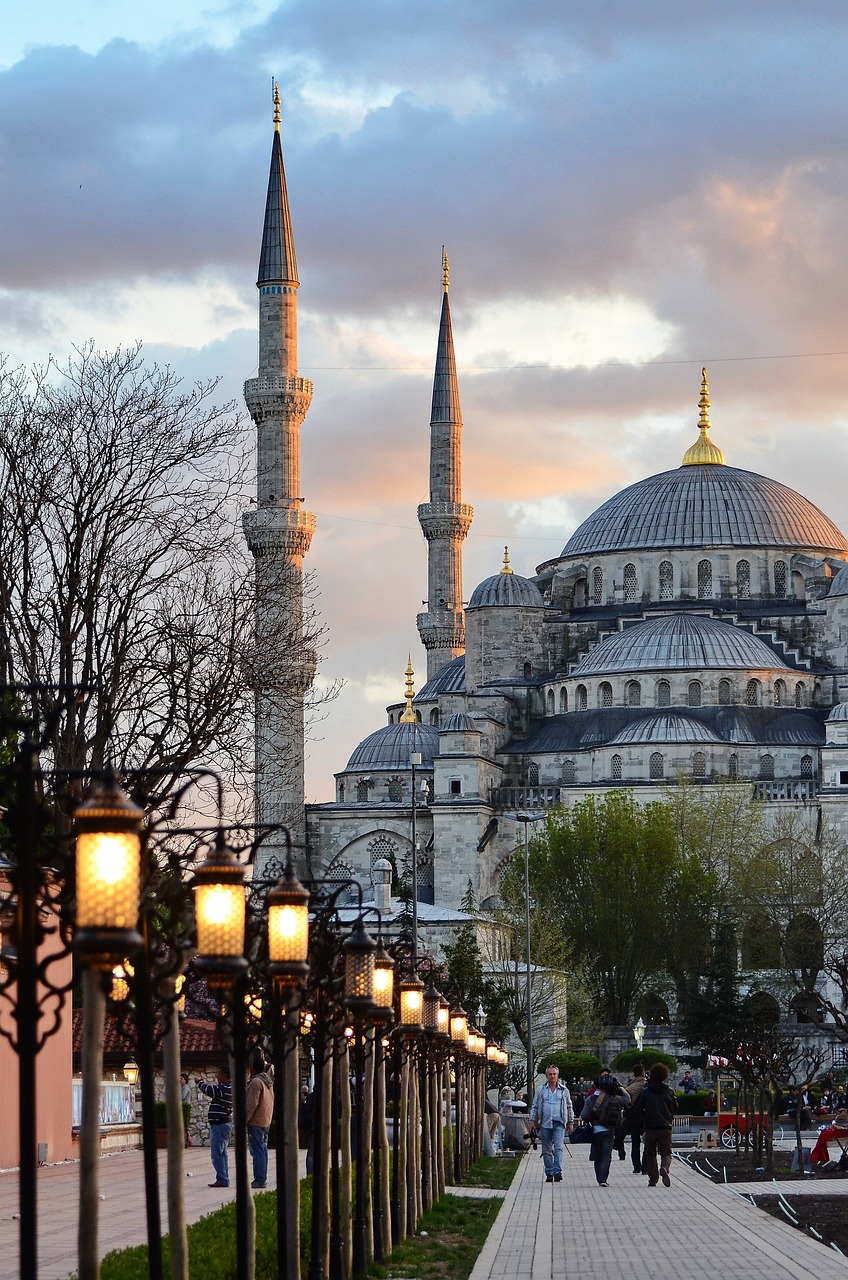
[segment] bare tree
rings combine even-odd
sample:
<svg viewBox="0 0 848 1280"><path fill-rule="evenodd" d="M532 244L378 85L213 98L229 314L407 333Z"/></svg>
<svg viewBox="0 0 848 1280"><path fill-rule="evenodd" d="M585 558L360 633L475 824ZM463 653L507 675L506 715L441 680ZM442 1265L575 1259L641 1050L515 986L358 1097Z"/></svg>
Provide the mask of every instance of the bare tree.
<svg viewBox="0 0 848 1280"><path fill-rule="evenodd" d="M243 425L232 404L214 403L215 382L186 386L169 367L144 366L140 345L101 354L88 343L61 365L52 360L31 372L0 366L0 659L3 680L29 686L33 713L43 724L59 701L55 686L80 686L79 695L61 708L50 745L57 769L100 768L109 758L124 772L159 771L149 796L155 803L187 767L212 760L238 782L253 771L253 707L257 679L284 711L291 688L301 683L304 661L312 662L323 632L310 605L299 645L283 619L259 649L254 632L255 575L237 520L246 452Z"/></svg>

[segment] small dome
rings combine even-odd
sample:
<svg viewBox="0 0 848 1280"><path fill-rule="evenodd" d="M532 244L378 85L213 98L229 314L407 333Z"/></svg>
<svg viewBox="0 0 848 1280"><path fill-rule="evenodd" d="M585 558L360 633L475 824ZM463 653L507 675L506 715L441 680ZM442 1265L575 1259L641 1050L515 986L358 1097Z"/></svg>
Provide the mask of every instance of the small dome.
<svg viewBox="0 0 848 1280"><path fill-rule="evenodd" d="M438 752L438 732L436 728L419 723L402 722L383 727L370 735L355 748L344 771L376 769L406 770L411 768L410 757L412 752L421 752L423 768L432 768L433 758Z"/></svg>
<svg viewBox="0 0 848 1280"><path fill-rule="evenodd" d="M537 586L532 581L512 572L506 573L501 572L484 580L475 589L466 608L525 606L543 608L544 602Z"/></svg>
<svg viewBox="0 0 848 1280"><path fill-rule="evenodd" d="M842 721L848 720L848 703L838 703L831 711L827 718L827 722Z"/></svg>
<svg viewBox="0 0 848 1280"><path fill-rule="evenodd" d="M828 595L833 596L848 595L848 564L837 572L832 581Z"/></svg>
<svg viewBox="0 0 848 1280"><path fill-rule="evenodd" d="M721 741L708 726L689 716L674 712L664 712L637 721L628 725L616 734L612 740L613 745L629 743L716 743Z"/></svg>
<svg viewBox="0 0 848 1280"><path fill-rule="evenodd" d="M479 732L479 729L470 715L464 712L457 712L450 715L440 727L440 732Z"/></svg>
<svg viewBox="0 0 848 1280"><path fill-rule="evenodd" d="M651 619L631 626L608 637L582 659L570 674L573 678L610 673L627 673L642 670L732 669L749 670L786 670L785 665L763 641L741 628L701 615L678 614Z"/></svg>
<svg viewBox="0 0 848 1280"><path fill-rule="evenodd" d="M414 699L414 703L430 700L443 693L466 692L465 671L465 658L463 654L449 662L434 676L425 683Z"/></svg>

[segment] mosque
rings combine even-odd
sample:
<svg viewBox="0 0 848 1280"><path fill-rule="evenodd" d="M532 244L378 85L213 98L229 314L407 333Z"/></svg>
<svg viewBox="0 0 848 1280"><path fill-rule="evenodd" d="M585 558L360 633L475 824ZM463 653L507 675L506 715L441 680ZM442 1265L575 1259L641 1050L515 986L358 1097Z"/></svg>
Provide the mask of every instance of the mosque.
<svg viewBox="0 0 848 1280"><path fill-rule="evenodd" d="M261 812L289 814L300 859L311 874L357 880L369 891L410 866L414 847L423 925L455 922L469 885L480 905L497 899L501 874L520 837L516 814L535 814L614 788L629 787L640 797L655 797L682 776L704 787L732 781L745 786L774 814L787 805L802 809L811 823L830 822L848 839L848 542L835 524L806 498L780 482L730 465L712 434L707 370L703 371L692 442L677 467L646 478L613 495L580 525L561 550L524 577L515 572L505 551L502 567L463 597L462 547L474 514L461 493L461 413L445 261L430 422L430 500L417 509L428 561L427 604L416 620L427 661L425 680L415 693L410 663L405 697L387 709L387 722L361 741L337 774L334 800L303 807L302 774L285 797L273 795L274 754L286 749L302 760L303 741L285 744L283 730L261 721L257 732ZM260 263L260 371L245 391L259 434L258 496L244 527L257 559L273 554L301 567L315 521L301 506L297 436L312 391L296 365L296 267L277 122Z"/></svg>

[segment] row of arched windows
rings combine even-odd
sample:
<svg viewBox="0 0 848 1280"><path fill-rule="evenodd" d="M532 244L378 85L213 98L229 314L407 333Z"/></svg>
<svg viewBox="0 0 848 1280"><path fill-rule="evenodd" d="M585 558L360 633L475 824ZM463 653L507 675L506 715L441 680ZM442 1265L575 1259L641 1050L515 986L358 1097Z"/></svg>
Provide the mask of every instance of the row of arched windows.
<svg viewBox="0 0 848 1280"><path fill-rule="evenodd" d="M665 758L662 752L656 751L649 756L649 779L653 781L662 780L665 776ZM775 758L771 753L765 753L759 758L758 773L760 780L773 780L775 776ZM703 751L693 751L691 758L691 773L693 777L707 777L707 757ZM610 776L613 781L622 781L624 774L623 757L617 753L610 758ZM574 760L566 760L562 767L562 783L571 784L576 783L576 765ZM808 754L801 758L799 770L800 778L812 778L814 774L814 759ZM731 753L728 762L728 771L730 778L736 780L739 776L739 761L737 753ZM539 767L536 763L529 765L529 785L539 785Z"/></svg>
<svg viewBox="0 0 848 1280"><path fill-rule="evenodd" d="M748 679L745 687L744 704L750 706L768 705L801 707L806 705L806 687L804 681L796 681L793 688L783 679L776 680L773 685L765 685L757 678ZM558 697L553 689L549 689L546 696L546 711L548 715L563 714L569 711L568 689L564 686L559 689ZM642 683L636 679L625 682L623 693L623 705L633 707L643 706ZM672 703L671 683L662 679L656 682L654 689L654 705L658 707L670 707ZM701 680L691 680L686 689L686 704L691 707L704 706L704 689ZM600 709L615 706L613 687L609 681L602 681L597 685L596 704ZM733 705L733 682L724 677L718 682L717 705ZM586 685L579 684L574 691L574 710L588 710L589 695Z"/></svg>
<svg viewBox="0 0 848 1280"><path fill-rule="evenodd" d="M697 595L699 599L715 599L712 561L703 558L697 565ZM664 559L659 566L659 600L674 600L675 587L673 562ZM624 602L636 602L640 597L638 572L635 564L629 562L624 565L623 576ZM742 599L751 598L751 569L749 560L743 559L736 563L736 597ZM591 584L591 600L594 605L603 605L606 601L604 589L604 571L599 565L592 569ZM780 597L787 595L788 573L786 562L778 561L773 565L773 579L774 595Z"/></svg>

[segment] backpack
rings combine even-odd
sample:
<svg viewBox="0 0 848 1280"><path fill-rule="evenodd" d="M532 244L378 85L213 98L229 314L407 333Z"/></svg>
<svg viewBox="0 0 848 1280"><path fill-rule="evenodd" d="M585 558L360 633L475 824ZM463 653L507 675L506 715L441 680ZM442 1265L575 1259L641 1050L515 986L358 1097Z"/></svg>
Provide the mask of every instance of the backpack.
<svg viewBox="0 0 848 1280"><path fill-rule="evenodd" d="M596 1122L612 1129L617 1129L623 1117L625 1099L619 1094L604 1093L596 1107Z"/></svg>

